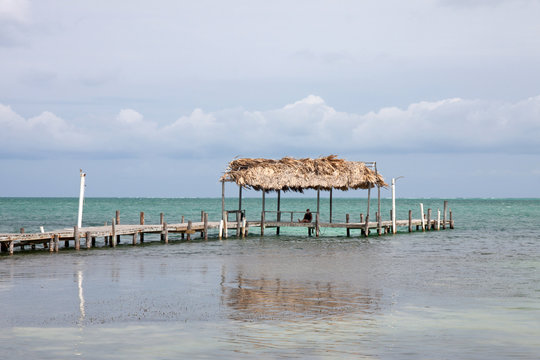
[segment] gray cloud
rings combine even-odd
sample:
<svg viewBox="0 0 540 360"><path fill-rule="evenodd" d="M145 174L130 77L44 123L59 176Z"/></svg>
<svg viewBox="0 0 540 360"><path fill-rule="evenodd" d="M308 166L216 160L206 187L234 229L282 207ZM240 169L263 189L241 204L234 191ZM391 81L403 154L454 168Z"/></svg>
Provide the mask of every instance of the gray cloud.
<svg viewBox="0 0 540 360"><path fill-rule="evenodd" d="M311 95L305 98L277 109L262 111L251 111L236 109L211 112L196 109L172 122L161 125L133 109L123 109L115 116L77 126L49 112L25 119L8 106L0 105L0 125L3 130L0 139L4 145L4 156L53 152L57 154L83 153L95 157L119 156L132 157L154 155L178 157L203 156L220 156L223 152L255 155L261 153L278 156L283 153L300 154L313 154L366 152L393 153L414 152L419 153L456 152L482 153L489 152L540 154L540 96L509 103L454 98L437 101L424 101L412 104L405 108L389 107L363 114L340 112L329 105L320 97Z"/></svg>

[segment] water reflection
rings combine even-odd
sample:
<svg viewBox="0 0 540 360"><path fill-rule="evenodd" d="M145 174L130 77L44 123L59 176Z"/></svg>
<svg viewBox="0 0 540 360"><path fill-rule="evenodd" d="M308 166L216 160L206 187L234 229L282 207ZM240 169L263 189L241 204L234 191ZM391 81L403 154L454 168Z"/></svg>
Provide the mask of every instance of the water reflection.
<svg viewBox="0 0 540 360"><path fill-rule="evenodd" d="M79 305L80 316L79 317L79 326L82 327L84 323L85 317L85 301L83 291L83 273L80 269L77 272L78 287Z"/></svg>
<svg viewBox="0 0 540 360"><path fill-rule="evenodd" d="M380 310L380 300L383 295L368 289L358 289L346 284L338 284L327 282L273 278L246 278L242 272L238 272L233 281L221 281L223 300L232 311L229 316L235 320L274 320L295 321L303 319L337 318L353 313L357 316L362 315L369 319L376 312Z"/></svg>

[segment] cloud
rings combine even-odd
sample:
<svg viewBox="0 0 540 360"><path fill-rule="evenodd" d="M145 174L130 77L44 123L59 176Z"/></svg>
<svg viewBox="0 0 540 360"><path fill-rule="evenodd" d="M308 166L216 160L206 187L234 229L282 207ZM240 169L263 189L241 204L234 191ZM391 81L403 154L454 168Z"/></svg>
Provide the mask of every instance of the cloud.
<svg viewBox="0 0 540 360"><path fill-rule="evenodd" d="M67 154L78 153L96 157L105 156L135 157L156 155L178 157L219 156L315 156L333 153L344 154L373 152L386 153L480 153L493 152L518 154L522 153L539 154L540 147L540 96L509 103L453 98L436 101L423 101L411 104L405 108L388 107L363 114L342 112L335 109L318 96L310 95L305 98L277 109L262 111L248 111L240 108L209 112L198 108L168 124L162 125L147 119L134 109L123 109L113 118L77 126L47 111L26 120L8 106L0 105L0 125L2 129L3 157L34 154Z"/></svg>
<svg viewBox="0 0 540 360"><path fill-rule="evenodd" d="M29 21L29 2L26 0L0 0L0 21L10 21L20 23L25 23Z"/></svg>
<svg viewBox="0 0 540 360"><path fill-rule="evenodd" d="M16 45L24 41L24 32L30 22L30 8L28 0L0 0L0 46L11 46Z"/></svg>

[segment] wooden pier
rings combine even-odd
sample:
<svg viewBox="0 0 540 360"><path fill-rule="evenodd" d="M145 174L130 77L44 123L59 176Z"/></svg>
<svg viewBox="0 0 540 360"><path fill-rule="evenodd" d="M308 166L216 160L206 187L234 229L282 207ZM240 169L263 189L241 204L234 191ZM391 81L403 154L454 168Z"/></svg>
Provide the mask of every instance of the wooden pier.
<svg viewBox="0 0 540 360"><path fill-rule="evenodd" d="M250 234L264 236L266 229L275 229L278 236L281 228L306 228L308 236L320 236L321 229L332 228L346 229L345 235L351 236L351 230L359 230L358 235L366 237L372 234L382 235L392 233L392 221L381 221L376 213L376 221L362 221L364 217L361 213L359 222L350 222L350 217L348 213L344 222L321 222L317 212L314 221L307 223L293 221L293 216L302 212L281 211L276 214L278 218L290 217L292 221L266 221L264 211L261 215L261 220L250 221L246 220L244 213L234 210L229 212L225 211L221 221L209 221L207 212L201 211L201 221L194 222L190 221L172 224L165 222L162 214L160 224L144 224L144 213L140 214L141 223L137 225L119 224L119 214L118 210L110 226L75 227L52 231L36 233L25 233L23 228L20 233L0 234L0 243L2 252L6 252L12 255L16 247L22 251L29 247L34 250L39 248L47 250L52 253L58 252L62 242L64 248L72 247L76 250L93 248L98 246L105 247L115 247L123 241L127 244L136 245L144 243L146 234L159 234L160 242L167 244L171 241L190 241L196 238L207 240L211 231L214 238L227 238L232 236L244 238ZM396 220L396 227L406 228L408 232L438 230L455 227L451 210L449 219L432 219L429 216L432 210L428 209L428 218L420 219L413 219L409 210L409 220ZM168 234L180 234L181 238L170 239ZM235 220L229 221L230 215L234 215Z"/></svg>
<svg viewBox="0 0 540 360"><path fill-rule="evenodd" d="M140 212L140 225L121 225L118 210L110 226L88 227L77 226L71 228L48 232L26 234L22 228L19 234L0 234L1 251L13 254L15 246L22 250L28 245L34 250L38 244L52 252L57 252L61 241L68 248L72 242L75 249L86 248L96 247L96 238L103 238L104 246L116 247L123 237L129 237L132 245L143 243L145 234L160 234L160 242L169 243L169 234L181 234L181 240L190 241L194 233L200 233L201 238L208 239L209 230L218 229L217 235L220 239L229 237L229 230L234 230L237 237L246 237L252 228L260 228L260 236L265 236L265 229L275 228L276 235L280 235L280 228L297 227L307 228L308 236L319 236L322 228L344 228L347 236L351 236L351 230L359 230L359 235L367 237L374 230L378 236L390 233L395 234L399 227L406 227L408 232L415 230L427 231L453 228L452 211L448 209L448 202L444 201L443 216L438 209L435 217L430 208L424 213L423 204L419 204L421 217L414 220L410 209L407 220L395 220L396 214L390 214L391 221L383 221L381 214L381 188L388 186L378 171L376 162L345 161L333 155L316 159L295 159L286 157L279 160L265 159L236 159L230 162L228 169L220 180L222 184L221 219L217 221L209 221L208 214L202 211L200 221L190 221L173 224L165 222L163 213L160 214L160 225L146 225L144 213ZM332 196L334 188L343 191L361 189L367 189L367 203L366 216L360 214L358 223L347 213L344 222L335 222L332 215ZM305 212L281 211L281 193L287 191L302 192L307 189L315 190L317 194L317 210L311 213L314 217L305 222L295 221L295 215L303 216ZM257 220L248 220L242 205L242 189L251 189L262 192L262 210ZM225 196L225 182L234 182L238 187L238 209L226 211ZM320 191L329 191L329 222L322 222L320 218ZM270 192L277 192L277 211L265 211L266 195ZM370 221L371 190L377 188L377 210L375 214L375 221ZM394 189L393 189L393 208L395 212ZM83 208L79 207L79 219ZM81 178L85 176L81 169ZM230 219L230 215L234 215L234 220ZM82 190L84 182L80 182Z"/></svg>

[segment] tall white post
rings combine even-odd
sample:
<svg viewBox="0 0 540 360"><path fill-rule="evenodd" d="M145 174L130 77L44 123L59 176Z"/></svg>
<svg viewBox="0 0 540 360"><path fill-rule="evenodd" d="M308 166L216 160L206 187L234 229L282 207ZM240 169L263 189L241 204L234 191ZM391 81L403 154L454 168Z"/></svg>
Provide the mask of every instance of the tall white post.
<svg viewBox="0 0 540 360"><path fill-rule="evenodd" d="M395 178L392 178L391 186L392 190L392 230L393 234L396 234L396 213L395 194Z"/></svg>
<svg viewBox="0 0 540 360"><path fill-rule="evenodd" d="M85 181L85 177L86 175L81 168L80 173L80 191L79 202L78 217L78 221L77 223L79 230L82 226L82 217L83 209L84 197Z"/></svg>

